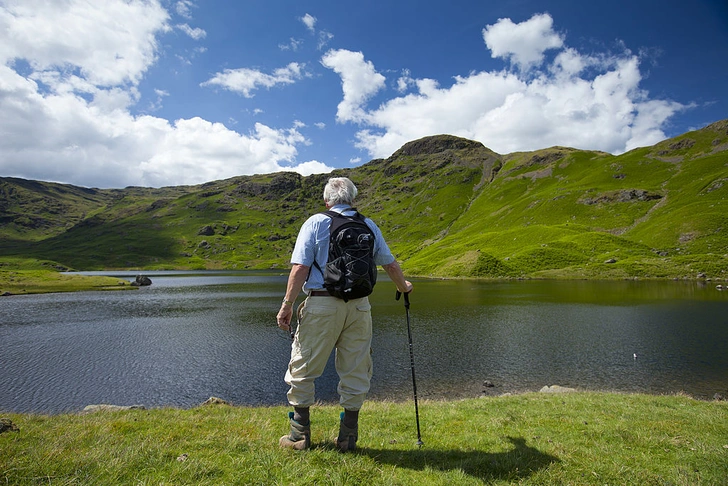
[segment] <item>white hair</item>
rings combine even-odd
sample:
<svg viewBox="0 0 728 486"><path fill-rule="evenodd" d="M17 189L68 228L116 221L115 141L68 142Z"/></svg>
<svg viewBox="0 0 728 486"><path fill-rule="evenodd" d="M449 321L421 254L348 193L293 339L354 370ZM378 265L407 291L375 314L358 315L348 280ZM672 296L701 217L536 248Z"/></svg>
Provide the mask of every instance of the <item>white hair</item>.
<svg viewBox="0 0 728 486"><path fill-rule="evenodd" d="M323 197L325 202L329 205L332 206L339 204L345 204L352 205L358 193L357 189L353 182L349 179L344 177L339 177L337 178L330 178L324 189Z"/></svg>

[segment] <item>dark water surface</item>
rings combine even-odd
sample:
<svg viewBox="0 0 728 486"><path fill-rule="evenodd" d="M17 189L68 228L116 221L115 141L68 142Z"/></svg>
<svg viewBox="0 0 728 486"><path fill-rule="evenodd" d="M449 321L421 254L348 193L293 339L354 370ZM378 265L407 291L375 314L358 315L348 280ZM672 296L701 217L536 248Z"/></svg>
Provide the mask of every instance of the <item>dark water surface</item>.
<svg viewBox="0 0 728 486"><path fill-rule="evenodd" d="M290 351L290 338L275 326L275 316L285 289L286 276L276 273L201 272L197 273L151 272L152 286L133 291L64 293L0 298L0 411L56 413L81 410L86 404L104 404L189 407L197 405L213 395L240 405L274 405L286 403L283 379ZM480 396L485 379L495 384L488 394L532 390L555 384L583 389L657 393L686 392L700 398L710 398L717 392L728 395L728 291L719 292L713 283L681 282L554 282L550 281L492 282L416 280L410 312L419 398L452 398ZM373 344L375 369L370 398L404 400L412 398L412 385L404 305L394 300L394 285L382 278L373 297L374 333ZM327 402L336 401L336 378L332 360L317 384L317 398ZM115 273L132 281L135 274Z"/></svg>

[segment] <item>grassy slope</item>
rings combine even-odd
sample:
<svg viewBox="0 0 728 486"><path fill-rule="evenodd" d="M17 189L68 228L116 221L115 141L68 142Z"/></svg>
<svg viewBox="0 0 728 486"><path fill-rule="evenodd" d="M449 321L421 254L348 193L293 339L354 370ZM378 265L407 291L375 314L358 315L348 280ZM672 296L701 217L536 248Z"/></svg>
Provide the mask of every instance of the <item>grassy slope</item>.
<svg viewBox="0 0 728 486"><path fill-rule="evenodd" d="M21 430L0 435L0 481L4 484L353 484L634 484L719 485L728 477L728 410L726 402L699 402L684 396L627 395L589 392L565 394L529 394L448 402L423 402L420 411L424 448L417 449L413 403L367 402L361 416L359 450L353 454L338 454L331 443L338 426L338 406L317 406L312 412L312 451L298 452L278 449L277 438L287 432L287 409L280 407L252 408L220 405L183 409L134 410L125 412L49 416L6 414Z"/></svg>
<svg viewBox="0 0 728 486"><path fill-rule="evenodd" d="M702 130L618 156L559 147L501 157L476 143L453 137L430 137L408 143L391 157L332 174L350 176L360 188L359 209L377 221L408 274L445 276L607 278L642 277L695 277L701 272L712 278L728 277L728 232L724 231L728 206L728 122L720 122ZM240 177L194 186L153 189L98 190L12 179L0 180L0 202L5 220L0 229L0 257L48 259L78 269L127 268L256 268L285 267L301 222L309 215L322 209L321 192L328 175L303 177L290 173ZM32 218L45 206L51 207L40 220Z"/></svg>
<svg viewBox="0 0 728 486"><path fill-rule="evenodd" d="M516 154L507 160L497 178L477 195L468 212L455 222L446 238L417 255L408 262L408 269L421 274L497 277L509 276L632 277L695 277L700 271L714 277L728 277L728 235L726 223L728 183L728 157L725 151L712 154L712 149L728 141L724 123L720 131L708 130L692 133L653 148L641 149L619 156L557 148L532 154ZM619 194L632 190L645 191L646 198L620 201ZM670 150L684 138L697 141L690 148ZM617 260L612 264L604 264L609 259Z"/></svg>
<svg viewBox="0 0 728 486"><path fill-rule="evenodd" d="M69 292L87 290L122 290L137 289L127 281L111 277L71 275L58 272L66 269L57 267L53 262L41 261L26 259L3 259L0 263L0 295L7 294L17 295L53 292Z"/></svg>

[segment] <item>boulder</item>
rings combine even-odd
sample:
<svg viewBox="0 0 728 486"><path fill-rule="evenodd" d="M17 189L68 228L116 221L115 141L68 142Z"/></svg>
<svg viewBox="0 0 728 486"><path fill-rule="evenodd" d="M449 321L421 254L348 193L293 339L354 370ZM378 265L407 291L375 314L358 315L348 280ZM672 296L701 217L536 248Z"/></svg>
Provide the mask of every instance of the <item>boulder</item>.
<svg viewBox="0 0 728 486"><path fill-rule="evenodd" d="M152 284L152 282L150 278L146 276L141 275L137 275L134 282L131 283L132 286L148 286Z"/></svg>
<svg viewBox="0 0 728 486"><path fill-rule="evenodd" d="M213 405L231 405L231 403L223 399L217 397L211 396L211 397L206 400L206 401L202 403L202 406Z"/></svg>
<svg viewBox="0 0 728 486"><path fill-rule="evenodd" d="M0 418L0 434L9 431L15 431L15 432L19 431L19 429L10 419L6 418Z"/></svg>
<svg viewBox="0 0 728 486"><path fill-rule="evenodd" d="M203 236L211 236L215 234L215 231L213 227L209 225L205 225L199 230L197 234Z"/></svg>

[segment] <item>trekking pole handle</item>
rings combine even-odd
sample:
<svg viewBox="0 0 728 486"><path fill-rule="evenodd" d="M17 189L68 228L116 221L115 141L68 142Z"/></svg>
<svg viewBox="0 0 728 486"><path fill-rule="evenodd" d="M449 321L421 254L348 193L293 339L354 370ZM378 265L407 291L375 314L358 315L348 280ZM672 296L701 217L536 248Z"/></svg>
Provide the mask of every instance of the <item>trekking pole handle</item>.
<svg viewBox="0 0 728 486"><path fill-rule="evenodd" d="M404 295L405 307L409 309L410 304L409 299L409 292L405 292ZM397 290L396 293L396 300L399 301L402 295L402 291Z"/></svg>

